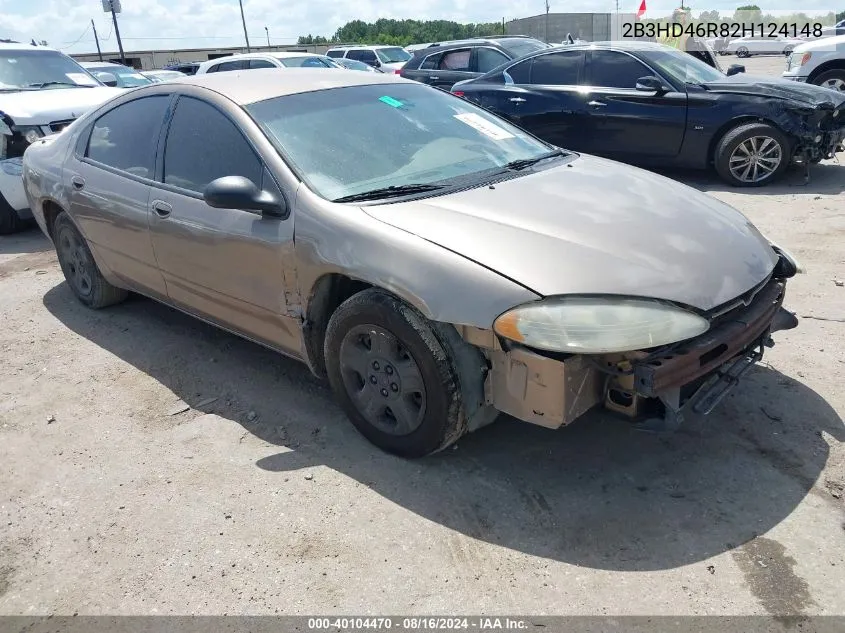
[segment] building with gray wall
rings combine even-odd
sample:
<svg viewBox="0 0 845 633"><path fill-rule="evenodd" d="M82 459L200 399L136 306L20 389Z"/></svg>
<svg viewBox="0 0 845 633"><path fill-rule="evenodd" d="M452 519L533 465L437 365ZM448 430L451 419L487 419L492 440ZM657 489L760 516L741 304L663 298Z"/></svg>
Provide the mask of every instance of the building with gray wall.
<svg viewBox="0 0 845 633"><path fill-rule="evenodd" d="M506 30L508 34L522 34L553 43L563 42L570 33L573 38L591 41L603 41L621 39L622 24L635 21L636 17L634 13L550 13L512 20L506 24Z"/></svg>

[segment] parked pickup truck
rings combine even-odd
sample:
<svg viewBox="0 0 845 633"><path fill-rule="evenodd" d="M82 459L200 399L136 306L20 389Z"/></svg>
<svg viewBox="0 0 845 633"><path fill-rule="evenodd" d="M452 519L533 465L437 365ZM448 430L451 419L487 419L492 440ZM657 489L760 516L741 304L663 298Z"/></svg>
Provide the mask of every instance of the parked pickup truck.
<svg viewBox="0 0 845 633"><path fill-rule="evenodd" d="M845 34L833 37L828 37L800 45L793 50L787 61L787 68L782 77L786 79L801 82L805 82L830 88L845 93Z"/></svg>

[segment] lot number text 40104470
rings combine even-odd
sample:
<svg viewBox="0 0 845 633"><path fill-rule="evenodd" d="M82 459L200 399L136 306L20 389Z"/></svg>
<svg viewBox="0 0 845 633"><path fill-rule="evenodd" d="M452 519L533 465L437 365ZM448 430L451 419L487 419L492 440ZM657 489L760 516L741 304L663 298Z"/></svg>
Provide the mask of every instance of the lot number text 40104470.
<svg viewBox="0 0 845 633"><path fill-rule="evenodd" d="M823 25L819 23L755 23L737 23L703 22L684 24L680 23L635 22L623 24L623 38L677 38L685 35L693 37L704 38L710 37L733 38L747 37L758 38L793 37L821 37L823 33Z"/></svg>

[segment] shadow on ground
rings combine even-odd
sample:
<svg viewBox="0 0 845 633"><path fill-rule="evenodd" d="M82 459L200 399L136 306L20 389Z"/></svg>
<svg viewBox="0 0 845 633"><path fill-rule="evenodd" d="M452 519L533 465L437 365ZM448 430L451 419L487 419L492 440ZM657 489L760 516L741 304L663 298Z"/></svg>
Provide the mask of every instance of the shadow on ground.
<svg viewBox="0 0 845 633"><path fill-rule="evenodd" d="M420 516L474 538L530 554L584 566L612 570L650 570L671 568L700 561L745 543L784 520L808 494L827 494L813 488L829 457L828 441L845 440L841 419L823 398L800 382L763 366L750 374L736 392L706 421L694 420L670 437L641 434L603 413L592 413L567 429L551 431L506 419L462 440L457 448L423 460L405 461L382 453L364 441L335 406L329 391L300 364L201 323L152 301L136 298L107 311L91 312L80 306L64 282L47 292L43 303L65 326L166 385L190 404L236 422L256 436L286 449L258 460L257 466L278 475L321 464L367 485L388 500ZM199 403L209 394L221 394L220 402L202 407Z"/></svg>
<svg viewBox="0 0 845 633"><path fill-rule="evenodd" d="M833 161L825 161L819 164L811 166L809 181L805 182L804 169L795 165L785 173L783 178L770 185L744 188L731 186L721 180L713 170L686 170L663 168L650 170L662 175L682 182L699 190L711 192L715 191L761 195L806 194L829 195L837 195L845 192L845 164L838 164ZM845 154L839 154L840 157L845 158Z"/></svg>
<svg viewBox="0 0 845 633"><path fill-rule="evenodd" d="M52 250L53 246L34 223L23 232L0 236L0 257L7 255L35 253L39 253Z"/></svg>

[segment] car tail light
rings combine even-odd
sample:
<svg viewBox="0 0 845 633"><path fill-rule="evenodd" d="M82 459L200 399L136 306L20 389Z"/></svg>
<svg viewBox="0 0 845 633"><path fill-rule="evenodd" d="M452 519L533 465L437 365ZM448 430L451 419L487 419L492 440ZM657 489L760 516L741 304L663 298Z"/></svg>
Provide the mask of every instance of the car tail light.
<svg viewBox="0 0 845 633"><path fill-rule="evenodd" d="M454 95L463 98L465 93L462 91L455 91L451 93Z"/></svg>
<svg viewBox="0 0 845 633"><path fill-rule="evenodd" d="M401 69L395 69L394 72L394 74L398 74L397 75L401 74Z"/></svg>

